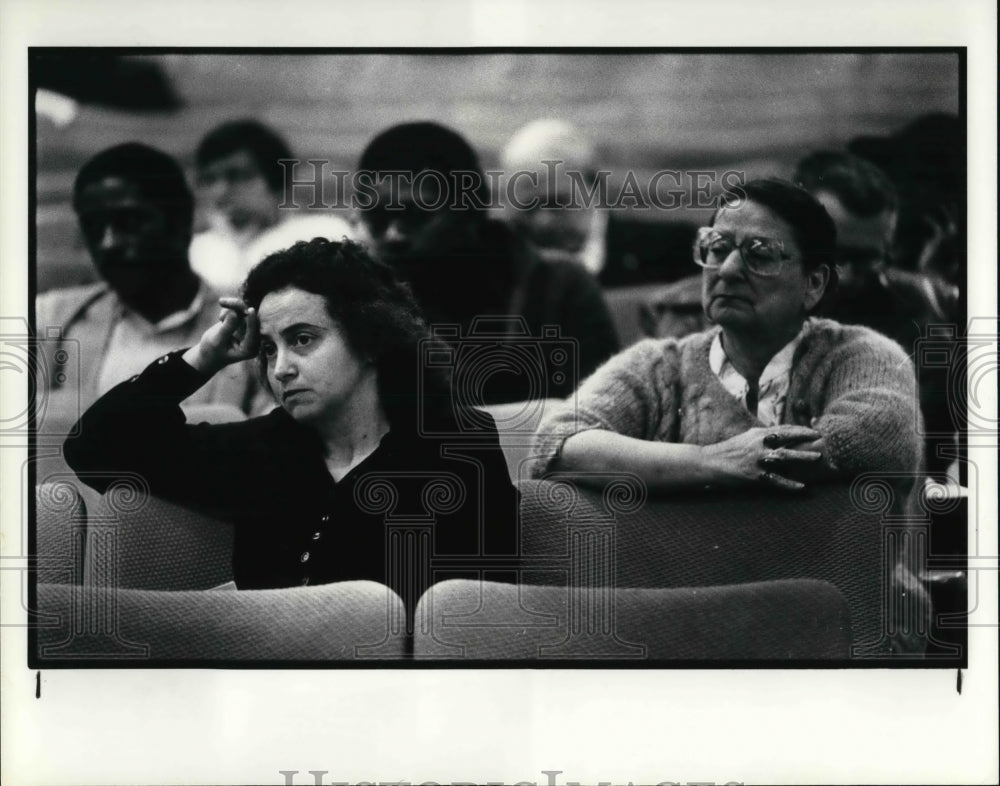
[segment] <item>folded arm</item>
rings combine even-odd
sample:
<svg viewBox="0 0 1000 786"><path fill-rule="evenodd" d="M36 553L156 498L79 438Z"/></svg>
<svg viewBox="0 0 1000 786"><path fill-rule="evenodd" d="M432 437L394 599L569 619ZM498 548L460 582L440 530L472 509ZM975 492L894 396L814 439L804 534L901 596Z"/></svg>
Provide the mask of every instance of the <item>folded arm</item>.
<svg viewBox="0 0 1000 786"><path fill-rule="evenodd" d="M805 484L790 477L804 467L817 465L822 457L819 451L800 449L799 444L820 438L819 432L795 425L752 429L712 445L683 444L678 441L677 398L678 348L674 341L643 341L608 362L583 384L575 399L571 398L555 413L547 417L539 427L534 446L536 460L531 471L538 478L551 469L578 474L585 483L589 475L598 482L602 474L624 472L635 474L650 488L659 490L761 484L789 490L800 490Z"/></svg>
<svg viewBox="0 0 1000 786"><path fill-rule="evenodd" d="M841 475L852 476L862 472L918 472L923 464L923 451L921 419L912 364L899 347L890 340L866 330L858 339L847 342L833 350L823 361L828 365L822 410L809 425L821 434L832 464Z"/></svg>

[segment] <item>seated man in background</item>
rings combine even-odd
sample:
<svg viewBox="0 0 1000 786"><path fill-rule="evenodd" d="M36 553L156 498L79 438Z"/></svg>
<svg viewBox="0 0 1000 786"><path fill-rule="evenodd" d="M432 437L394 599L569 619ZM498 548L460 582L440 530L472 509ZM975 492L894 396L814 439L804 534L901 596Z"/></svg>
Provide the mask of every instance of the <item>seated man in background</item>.
<svg viewBox="0 0 1000 786"><path fill-rule="evenodd" d="M886 173L895 185L900 201L893 258L897 267L938 278L964 289L966 271L963 236L966 186L965 131L959 118L953 114L931 113L919 117L894 133L884 137L856 137L846 145L850 152L873 163Z"/></svg>
<svg viewBox="0 0 1000 786"><path fill-rule="evenodd" d="M618 340L598 283L582 266L565 261L546 263L520 236L503 223L488 219L489 190L474 150L458 133L433 122L412 122L391 127L374 138L363 152L358 165L359 180L369 180L362 197L371 195L370 204L361 205L359 238L410 284L430 323L446 323L458 329L455 336L438 335L462 351L454 358L455 382L471 404L491 404L570 395L578 382L618 350ZM571 341L576 341L576 369L564 350ZM558 333L544 332L547 325L559 327Z"/></svg>
<svg viewBox="0 0 1000 786"><path fill-rule="evenodd" d="M816 152L799 161L794 178L818 198L834 220L838 234L837 248L840 296L833 303L829 316L847 324L863 324L893 338L909 352L927 324L953 321L958 301L958 289L940 279L892 266L892 253L898 238L899 197L893 184L878 167L862 158L841 152Z"/></svg>
<svg viewBox="0 0 1000 786"><path fill-rule="evenodd" d="M601 206L597 150L580 130L559 119L540 119L527 124L513 135L501 153L501 164L517 202L506 206L506 216L532 243L545 260L562 259L578 263L595 275L602 287L608 288L674 280L685 274L695 227L683 224L630 220Z"/></svg>
<svg viewBox="0 0 1000 786"><path fill-rule="evenodd" d="M943 434L954 429L948 397L948 367L924 367L918 362L917 341L926 335L928 326L938 324L954 324L958 316L958 288L938 277L900 269L892 265L891 253L896 241L900 199L895 188L885 174L871 162L847 153L817 152L800 161L794 177L824 205L837 227L837 267L840 278L839 289L825 314L844 324L859 324L872 328L895 340L914 361L920 389L920 402L928 434ZM927 469L932 475L942 478L953 458L937 456L938 437L929 437L926 446Z"/></svg>
<svg viewBox="0 0 1000 786"><path fill-rule="evenodd" d="M285 172L279 161L293 159L292 152L284 140L272 130L252 119L224 123L207 134L200 143L195 155L197 192L209 229L194 236L191 248L192 268L221 293L235 294L250 268L268 254L289 247L298 241L321 237L338 241L351 233L347 220L331 213L290 212L278 208L284 201Z"/></svg>
<svg viewBox="0 0 1000 786"><path fill-rule="evenodd" d="M165 153L138 143L127 143L104 150L85 164L77 175L73 189L73 204L85 242L102 283L47 291L36 300L36 329L39 336L51 336L50 329L59 329L63 343L78 346L81 375L78 390L62 386L55 367L57 350L42 352L38 361L47 364L47 414L60 422L77 420L82 411L111 388L140 371L163 354L196 343L203 332L219 319L218 296L192 270L188 258L193 216L193 198L179 164ZM231 404L247 414L261 406L264 399L252 368L246 363L232 366L186 400L186 405Z"/></svg>

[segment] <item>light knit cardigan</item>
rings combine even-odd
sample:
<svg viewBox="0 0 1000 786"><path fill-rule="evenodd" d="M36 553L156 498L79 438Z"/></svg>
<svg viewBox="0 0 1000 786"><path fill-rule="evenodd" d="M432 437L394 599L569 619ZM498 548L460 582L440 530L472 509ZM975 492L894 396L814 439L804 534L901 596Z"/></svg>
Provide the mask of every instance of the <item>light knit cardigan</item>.
<svg viewBox="0 0 1000 786"><path fill-rule="evenodd" d="M866 327L842 325L830 320L813 318L793 358L789 389L782 423L810 426L824 436L835 465L847 478L862 472L914 473L922 469L922 432L913 365L896 343ZM602 429L645 440L703 445L715 444L761 424L721 383L709 367L709 350L719 327L678 339L649 339L639 342L605 363L581 385L577 393L544 417L537 430L533 447L532 476L539 477L549 470L568 436L589 429Z"/></svg>

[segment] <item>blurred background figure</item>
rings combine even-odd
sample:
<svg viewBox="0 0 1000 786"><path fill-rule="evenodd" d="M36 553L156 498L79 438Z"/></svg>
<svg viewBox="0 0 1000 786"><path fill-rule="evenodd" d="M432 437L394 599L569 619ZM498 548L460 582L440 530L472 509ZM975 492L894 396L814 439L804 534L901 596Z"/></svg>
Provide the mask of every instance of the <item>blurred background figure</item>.
<svg viewBox="0 0 1000 786"><path fill-rule="evenodd" d="M885 173L874 164L848 152L815 152L799 162L794 177L824 205L837 227L837 268L841 285L825 314L844 324L858 324L871 327L896 341L915 363L920 392L920 402L927 433L940 436L928 436L925 447L928 473L942 479L953 459L936 455L940 440L951 444L954 439L943 435L955 429L948 400L948 368L923 366L919 361L918 342L932 325L953 325L959 318L959 288L935 274L895 267L893 252L899 237L900 205L912 199L901 195Z"/></svg>
<svg viewBox="0 0 1000 786"><path fill-rule="evenodd" d="M596 280L579 264L566 261L544 262L528 243L504 223L488 219L489 190L476 154L462 135L434 122L412 122L393 126L377 135L363 151L358 166L359 176L372 176L377 194L371 205L360 212L359 238L368 243L379 259L390 265L411 285L430 322L457 325L462 342L523 345L543 336L544 326L559 326L559 338L578 341L577 373L546 375L545 389L539 389L518 362L498 351L488 361L475 403L503 403L541 397L564 397L573 391L579 378L585 377L619 348L614 326ZM489 321L495 327L484 336L471 334L490 317L515 318Z"/></svg>
<svg viewBox="0 0 1000 786"><path fill-rule="evenodd" d="M694 225L636 220L606 208L608 196L599 176L600 160L595 146L577 127L559 119L538 119L517 130L500 153L500 160L513 200L506 205L505 215L529 240L545 260L564 260L580 264L598 278L599 283L606 288L673 280L684 271L694 233Z"/></svg>
<svg viewBox="0 0 1000 786"><path fill-rule="evenodd" d="M834 300L830 316L844 323L867 325L891 337L912 354L914 341L922 335L927 324L954 320L958 299L958 288L937 277L896 267L893 253L898 233L900 194L884 172L872 163L849 153L824 151L811 154L799 162L793 179L815 195L828 211L837 226L837 267L840 278L840 296Z"/></svg>
<svg viewBox="0 0 1000 786"><path fill-rule="evenodd" d="M197 342L203 332L219 319L218 295L192 271L188 256L193 217L193 198L179 163L160 151L138 143L125 143L100 152L83 166L73 184L73 207L91 259L102 281L97 284L49 290L36 299L36 329L41 336L50 328L59 328L68 351L79 351L81 374L78 390L62 389L53 370L48 376L51 387L48 403L53 418L75 420L87 406L114 386L136 374L161 355ZM188 405L229 404L248 414L264 399L251 366L239 363L211 381L186 400ZM53 362L56 351L45 353L44 362Z"/></svg>
<svg viewBox="0 0 1000 786"><path fill-rule="evenodd" d="M938 277L960 289L964 288L965 263L963 249L965 188L966 172L964 130L957 115L943 113L924 114L892 134L884 137L861 136L849 141L848 151L871 161L886 172L895 185L900 197L899 215L894 248L894 263L900 268Z"/></svg>
<svg viewBox="0 0 1000 786"><path fill-rule="evenodd" d="M157 61L124 57L93 48L83 53L55 52L37 52L31 55L32 75L36 88L36 111L60 127L64 127L76 120L83 105L96 105L139 114L176 112L183 105L171 80Z"/></svg>
<svg viewBox="0 0 1000 786"><path fill-rule="evenodd" d="M239 120L226 123L212 130L200 141L195 156L197 193L200 209L209 228L194 237L191 247L191 258L193 269L221 292L235 293L251 267L267 255L290 246L299 240L309 240L316 236L338 241L351 233L347 221L331 213L308 213L278 208L286 201L284 193L285 173L280 161L294 159L291 149L276 132L253 120Z"/></svg>

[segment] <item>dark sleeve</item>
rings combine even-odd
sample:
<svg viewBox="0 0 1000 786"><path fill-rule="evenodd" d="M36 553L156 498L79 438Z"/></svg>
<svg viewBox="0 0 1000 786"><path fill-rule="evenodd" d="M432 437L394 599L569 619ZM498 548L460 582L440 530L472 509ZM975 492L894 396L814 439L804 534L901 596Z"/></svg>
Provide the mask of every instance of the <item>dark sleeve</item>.
<svg viewBox="0 0 1000 786"><path fill-rule="evenodd" d="M64 445L65 459L81 480L102 493L117 479L129 475L140 475L152 494L197 507L213 510L229 510L253 480L246 475L253 462L255 421L215 425L188 425L179 404L209 379L183 361L181 350L160 358L138 375L112 388L84 413Z"/></svg>
<svg viewBox="0 0 1000 786"><path fill-rule="evenodd" d="M516 556L518 549L518 491L511 481L495 422L489 414L480 410L475 412L475 420L467 419L454 439L446 437L435 439L434 452L445 460L440 465L445 472L457 474L462 486L463 503L441 523L442 546L452 554L478 554L485 559ZM476 557L463 568L477 567L480 557Z"/></svg>
<svg viewBox="0 0 1000 786"><path fill-rule="evenodd" d="M491 421L484 434L486 448L483 452L483 472L485 495L483 502L485 520L483 552L487 555L519 555L518 529L519 493L511 481L505 456L499 441L499 435L493 418L487 415Z"/></svg>
<svg viewBox="0 0 1000 786"><path fill-rule="evenodd" d="M591 274L574 263L548 263L551 275L549 287L550 297L556 299L558 306L557 322L562 327L561 334L564 339L575 340L577 349L577 377L554 391L553 395L564 397L573 392L579 384L607 360L618 352L620 345L612 317L599 284Z"/></svg>

